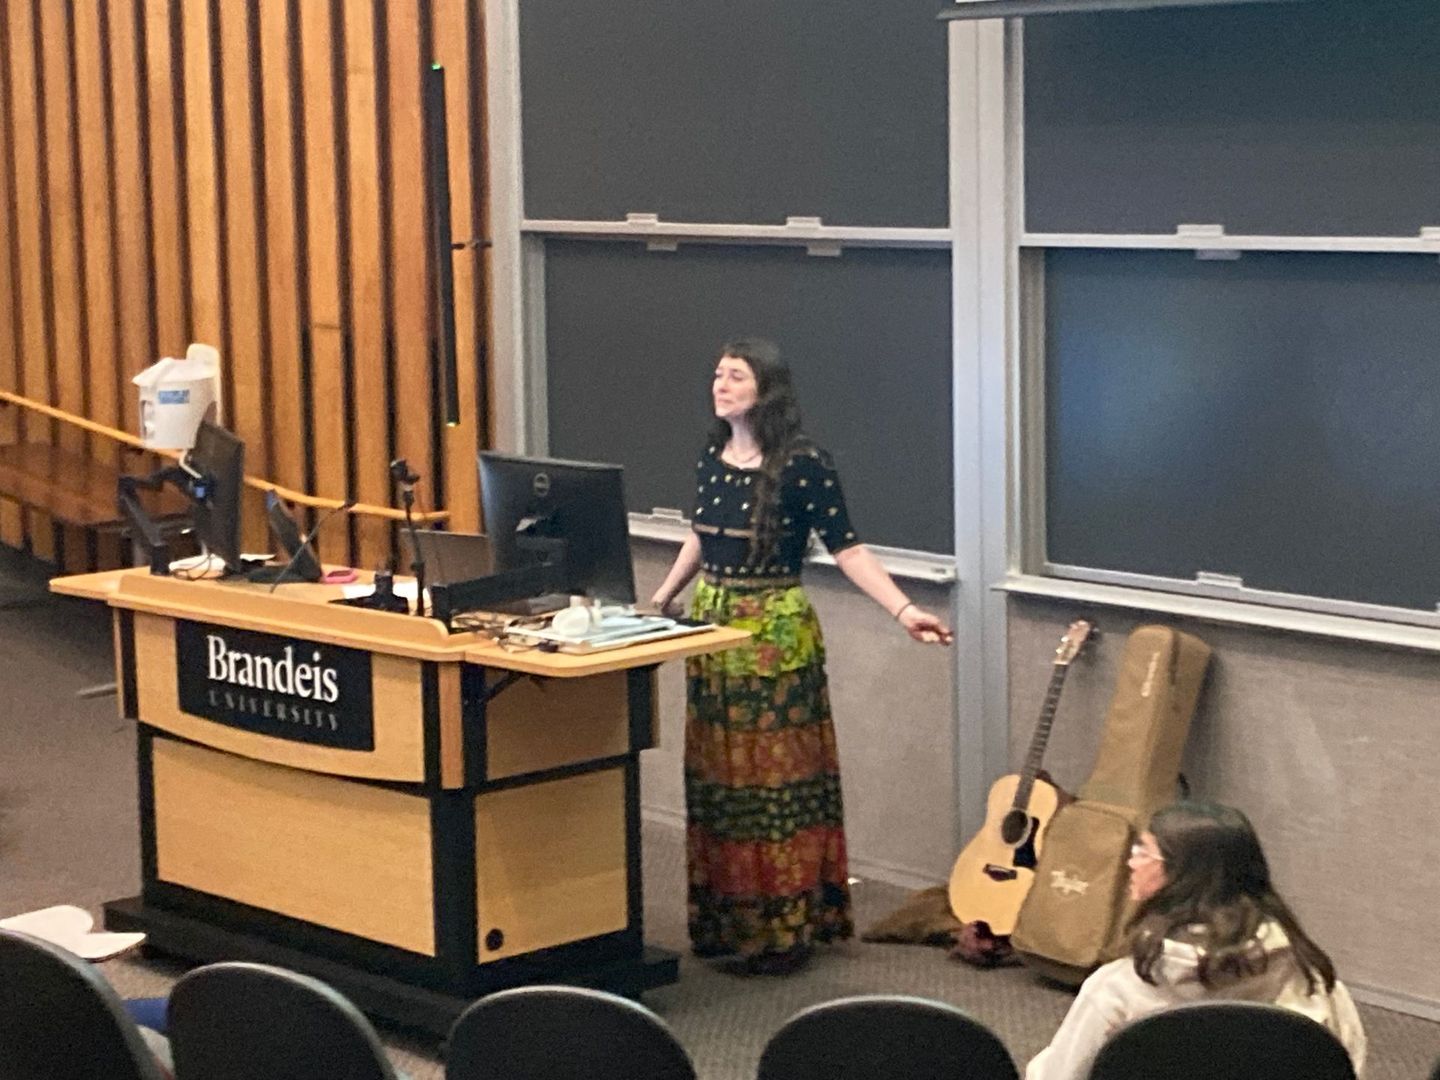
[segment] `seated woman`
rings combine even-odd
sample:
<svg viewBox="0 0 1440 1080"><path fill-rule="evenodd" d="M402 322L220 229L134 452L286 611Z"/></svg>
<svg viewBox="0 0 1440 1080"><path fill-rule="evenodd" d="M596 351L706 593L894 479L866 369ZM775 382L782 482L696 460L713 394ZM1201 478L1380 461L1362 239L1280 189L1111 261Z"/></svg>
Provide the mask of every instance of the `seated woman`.
<svg viewBox="0 0 1440 1080"><path fill-rule="evenodd" d="M1367 1043L1355 1006L1326 954L1305 934L1292 912L1275 891L1260 843L1246 815L1229 807L1203 803L1179 803L1156 813L1129 856L1131 898L1140 904L1130 923L1131 955L1102 966L1088 977L1050 1045L1029 1063L1025 1080L1083 1080L1105 1039L1124 1024L1176 1004L1209 1000L1240 1000L1279 1005L1311 1017L1336 1035L1352 1057L1357 1076L1362 1077Z"/></svg>

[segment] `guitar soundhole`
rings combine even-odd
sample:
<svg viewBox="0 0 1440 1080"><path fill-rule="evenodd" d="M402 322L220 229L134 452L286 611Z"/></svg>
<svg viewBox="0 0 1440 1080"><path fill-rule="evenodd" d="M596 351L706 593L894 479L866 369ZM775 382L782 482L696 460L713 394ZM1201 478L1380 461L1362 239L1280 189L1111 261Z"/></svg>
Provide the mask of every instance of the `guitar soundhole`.
<svg viewBox="0 0 1440 1080"><path fill-rule="evenodd" d="M1020 810L1011 809L1002 820L1000 830L1002 840L1008 845L1018 845L1025 839L1031 828L1032 819L1030 815Z"/></svg>
<svg viewBox="0 0 1440 1080"><path fill-rule="evenodd" d="M1034 870L1038 860L1035 848L1035 837L1039 827L1039 819L1031 817L1028 835L1023 844L1017 847L1014 854L1013 862L1016 867Z"/></svg>

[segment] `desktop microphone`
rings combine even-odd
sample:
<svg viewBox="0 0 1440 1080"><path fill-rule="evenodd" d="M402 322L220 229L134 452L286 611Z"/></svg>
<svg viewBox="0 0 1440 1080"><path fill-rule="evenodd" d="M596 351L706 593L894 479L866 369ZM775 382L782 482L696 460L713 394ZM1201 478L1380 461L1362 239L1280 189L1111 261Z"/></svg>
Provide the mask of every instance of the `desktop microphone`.
<svg viewBox="0 0 1440 1080"><path fill-rule="evenodd" d="M415 498L414 487L421 477L412 471L405 458L396 458L389 465L390 477L400 488L405 517L406 529L410 538L413 554L411 570L416 582L416 593L417 599L415 613L423 617L425 613L425 561L418 538L412 512Z"/></svg>
<svg viewBox="0 0 1440 1080"><path fill-rule="evenodd" d="M300 542L284 566L272 581L269 591L273 593L279 584L283 582L293 569L302 553L310 549L310 545L319 531L333 516L344 511L348 511L356 505L355 500L347 500L338 506L334 507L319 517L314 525L301 538ZM318 565L320 561L318 555L312 551Z"/></svg>

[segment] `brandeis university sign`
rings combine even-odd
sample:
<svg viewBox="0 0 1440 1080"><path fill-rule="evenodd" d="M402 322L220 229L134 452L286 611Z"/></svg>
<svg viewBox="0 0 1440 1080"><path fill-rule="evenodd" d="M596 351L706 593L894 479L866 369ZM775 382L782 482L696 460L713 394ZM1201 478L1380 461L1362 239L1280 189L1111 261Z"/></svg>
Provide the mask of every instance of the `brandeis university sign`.
<svg viewBox="0 0 1440 1080"><path fill-rule="evenodd" d="M355 750L374 749L374 728L370 654L366 651L230 628L177 620L175 625L179 700L182 711L244 730L289 740Z"/></svg>

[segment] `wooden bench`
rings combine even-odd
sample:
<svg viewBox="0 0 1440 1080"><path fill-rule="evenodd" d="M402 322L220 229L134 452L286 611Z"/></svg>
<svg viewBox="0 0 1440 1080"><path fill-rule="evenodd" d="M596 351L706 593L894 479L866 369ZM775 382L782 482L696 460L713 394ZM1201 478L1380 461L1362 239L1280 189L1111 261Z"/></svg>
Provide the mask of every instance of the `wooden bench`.
<svg viewBox="0 0 1440 1080"><path fill-rule="evenodd" d="M99 538L104 533L118 534L126 523L118 508L116 496L121 469L92 458L43 443L15 443L0 446L0 496L48 516L54 524L86 531L83 560L77 552L66 552L61 531L56 552L56 563L74 569L81 565L92 568L100 563ZM143 493L142 504L156 522L177 520L187 513L185 497L172 490ZM126 472L144 472L139 467Z"/></svg>
<svg viewBox="0 0 1440 1080"><path fill-rule="evenodd" d="M136 455L136 467L122 470L107 461L40 442L0 443L0 496L49 517L55 524L85 530L87 539L86 564L97 565L97 537L106 532L117 535L126 524L117 506L117 483L124 473L144 475L176 454L146 450L137 437L0 388L0 408L16 407L101 437ZM317 511L326 511L345 506L350 513L399 522L406 520L402 509L307 495L258 478L246 476L246 487L260 491L272 491L282 498ZM188 514L189 504L182 494L168 487L158 492L141 492L141 502L156 523L174 521ZM416 524L433 525L449 519L447 510L413 514ZM77 561L65 560L61 544L55 562L75 570Z"/></svg>
<svg viewBox="0 0 1440 1080"><path fill-rule="evenodd" d="M98 530L118 528L125 523L117 508L116 493L121 470L85 456L41 443L21 443L0 446L0 495L24 506L42 511L61 524ZM177 492L167 491L143 494L142 501L152 516L159 518L175 516L185 512L185 499Z"/></svg>

